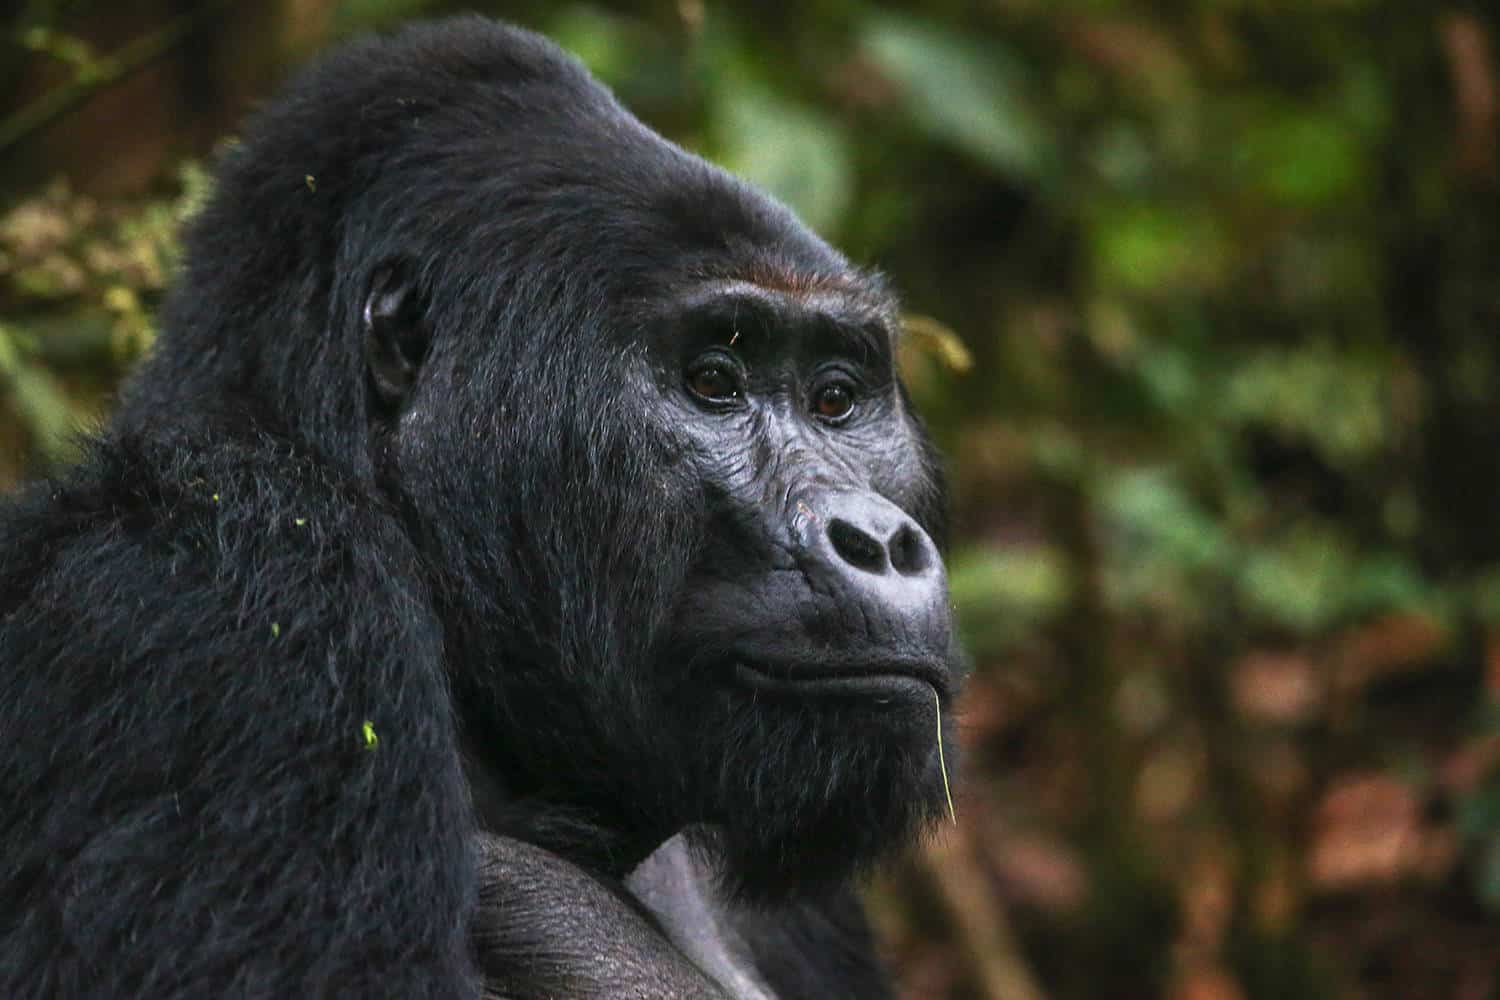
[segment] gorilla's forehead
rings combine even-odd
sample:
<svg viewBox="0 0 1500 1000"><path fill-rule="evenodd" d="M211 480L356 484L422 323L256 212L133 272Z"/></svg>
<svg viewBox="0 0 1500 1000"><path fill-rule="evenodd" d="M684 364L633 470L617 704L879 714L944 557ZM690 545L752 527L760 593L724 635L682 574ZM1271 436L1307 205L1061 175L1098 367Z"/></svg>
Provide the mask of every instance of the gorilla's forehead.
<svg viewBox="0 0 1500 1000"><path fill-rule="evenodd" d="M821 341L823 346L836 346L848 353L889 360L900 329L893 301L877 281L852 272L832 274L797 271L793 264L775 272L750 269L747 277L719 278L691 282L645 307L644 329L657 331L659 337L692 345L694 327L711 336L766 338L786 346L791 341Z"/></svg>
<svg viewBox="0 0 1500 1000"><path fill-rule="evenodd" d="M238 204L268 198L257 218L288 221L286 187L298 197L300 230L323 239L341 224L387 234L390 242L422 247L468 285L481 285L487 275L538 273L568 276L621 307L640 300L671 301L710 281L735 280L801 298L831 291L879 310L884 292L773 198L665 139L637 119L575 61L536 35L473 21L455 21L343 48L303 75L281 102L253 122L226 182ZM270 233L280 247L294 245L298 234Z"/></svg>
<svg viewBox="0 0 1500 1000"><path fill-rule="evenodd" d="M708 279L736 279L793 294L835 289L869 292L872 301L884 293L780 203L734 175L671 142L640 121L571 60L551 51L525 74L512 76L508 52L490 52L476 62L476 77L414 80L395 92L414 95L395 99L390 89L358 107L364 150L379 165L372 178L375 200L443 240L459 239L481 253L492 253L501 238L532 256L544 253L636 280L650 279L657 299ZM368 138L385 140L372 150Z"/></svg>

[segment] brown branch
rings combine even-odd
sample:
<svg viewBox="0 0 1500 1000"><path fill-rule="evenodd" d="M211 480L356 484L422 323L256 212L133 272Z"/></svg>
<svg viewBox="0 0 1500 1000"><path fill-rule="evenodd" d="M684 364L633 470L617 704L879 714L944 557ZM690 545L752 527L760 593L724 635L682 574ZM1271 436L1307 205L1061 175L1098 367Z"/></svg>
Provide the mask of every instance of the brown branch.
<svg viewBox="0 0 1500 1000"><path fill-rule="evenodd" d="M126 45L113 54L82 65L71 82L47 92L0 123L0 155L61 118L99 91L124 79L166 55L220 8L226 6L228 0L209 0L203 6L176 18L156 31Z"/></svg>
<svg viewBox="0 0 1500 1000"><path fill-rule="evenodd" d="M989 1000L1045 1000L1045 995L1025 961L1002 903L989 888L989 880L975 857L966 828L961 826L944 830L943 842L930 845L923 858L957 931L960 943L973 964L981 992Z"/></svg>
<svg viewBox="0 0 1500 1000"><path fill-rule="evenodd" d="M1448 14L1439 24L1456 101L1459 124L1457 167L1462 175L1493 180L1497 162L1497 128L1500 124L1500 93L1490 55L1489 37L1481 20L1469 14Z"/></svg>

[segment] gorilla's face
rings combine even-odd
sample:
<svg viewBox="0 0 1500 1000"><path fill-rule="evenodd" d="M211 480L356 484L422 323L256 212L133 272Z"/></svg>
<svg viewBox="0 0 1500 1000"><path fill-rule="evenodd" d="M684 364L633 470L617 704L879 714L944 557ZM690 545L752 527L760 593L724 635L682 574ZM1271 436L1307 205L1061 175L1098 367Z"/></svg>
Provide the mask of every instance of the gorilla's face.
<svg viewBox="0 0 1500 1000"><path fill-rule="evenodd" d="M649 348L657 387L705 499L703 541L659 647L655 674L697 694L670 696L675 718L691 725L698 798L747 890L783 881L790 860L799 880L838 875L907 833L941 803L937 721L957 682L944 568L933 534L941 531L942 501L939 481L894 369L894 309L879 292L851 275L835 282L799 281L791 274L774 288L746 280L709 281L687 291L663 316Z"/></svg>
<svg viewBox="0 0 1500 1000"><path fill-rule="evenodd" d="M928 529L941 514L919 431L911 421L893 366L895 343L891 312L879 297L856 285L788 291L743 281L714 281L692 291L662 325L663 333L651 347L657 385L708 498L710 527L671 629L671 640L695 661L723 660L746 691L796 700L826 696L880 704L926 703L950 692L950 626L942 561Z"/></svg>
<svg viewBox="0 0 1500 1000"><path fill-rule="evenodd" d="M465 739L506 797L567 818L521 834L568 853L565 830L605 831L646 849L685 826L699 830L725 855L729 877L748 892L772 892L841 878L906 838L941 809L940 720L957 680L940 540L945 497L939 472L894 371L898 312L884 291L767 198L650 133L572 66L557 66L520 101L455 112L472 94L421 110L419 130L398 106L386 133L418 150L377 179L364 229L384 232L396 255L373 260L360 294L370 382L381 409L377 462L431 567Z"/></svg>

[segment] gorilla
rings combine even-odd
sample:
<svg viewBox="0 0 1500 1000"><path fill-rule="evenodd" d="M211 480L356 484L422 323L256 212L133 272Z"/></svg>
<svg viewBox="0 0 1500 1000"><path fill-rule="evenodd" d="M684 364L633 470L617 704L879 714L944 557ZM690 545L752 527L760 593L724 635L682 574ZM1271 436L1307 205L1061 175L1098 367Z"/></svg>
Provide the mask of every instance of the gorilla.
<svg viewBox="0 0 1500 1000"><path fill-rule="evenodd" d="M942 568L945 492L937 460L895 372L898 308L882 280L849 264L778 203L649 131L574 61L538 35L470 16L352 43L305 72L224 152L213 194L191 224L156 346L77 466L6 501L0 535L0 997L877 997L891 995L851 885L944 813L943 728L961 673Z"/></svg>

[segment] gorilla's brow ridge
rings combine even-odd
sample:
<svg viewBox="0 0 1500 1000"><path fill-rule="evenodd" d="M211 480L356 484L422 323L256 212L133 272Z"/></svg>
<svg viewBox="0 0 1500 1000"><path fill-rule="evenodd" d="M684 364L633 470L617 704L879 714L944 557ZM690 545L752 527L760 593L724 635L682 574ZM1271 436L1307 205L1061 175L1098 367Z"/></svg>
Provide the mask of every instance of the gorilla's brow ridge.
<svg viewBox="0 0 1500 1000"><path fill-rule="evenodd" d="M857 285L846 285L841 282L809 287L797 292L740 279L719 279L696 285L678 299L677 308L681 315L723 312L736 318L756 316L771 319L782 319L791 311L828 321L830 328L860 348L887 355L899 338L902 325L892 321L894 310L891 304Z"/></svg>

